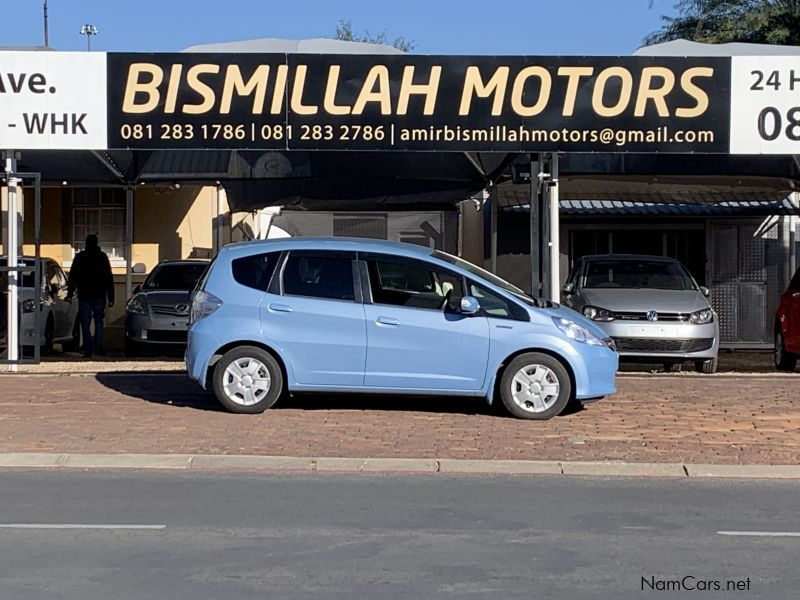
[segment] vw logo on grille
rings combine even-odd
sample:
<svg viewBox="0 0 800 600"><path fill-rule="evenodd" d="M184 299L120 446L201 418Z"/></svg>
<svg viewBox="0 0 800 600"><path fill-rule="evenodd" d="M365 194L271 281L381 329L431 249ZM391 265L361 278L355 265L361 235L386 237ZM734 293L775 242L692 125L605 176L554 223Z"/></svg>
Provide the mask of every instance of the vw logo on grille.
<svg viewBox="0 0 800 600"><path fill-rule="evenodd" d="M175 308L176 312L181 313L183 313L188 312L189 308L190 307L186 304L179 304L175 306Z"/></svg>
<svg viewBox="0 0 800 600"><path fill-rule="evenodd" d="M653 321L653 322L658 320L659 316L657 312L653 310L651 310L646 313L646 319L649 321Z"/></svg>

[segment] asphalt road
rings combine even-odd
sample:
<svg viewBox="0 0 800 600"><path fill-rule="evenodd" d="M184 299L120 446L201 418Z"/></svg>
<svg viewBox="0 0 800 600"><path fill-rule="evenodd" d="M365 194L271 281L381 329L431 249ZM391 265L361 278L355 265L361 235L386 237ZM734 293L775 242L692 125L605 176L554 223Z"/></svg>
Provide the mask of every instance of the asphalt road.
<svg viewBox="0 0 800 600"><path fill-rule="evenodd" d="M364 475L283 475L0 471L0 599L7 600L78 599L82 600L312 598L604 598L671 597L784 599L798 596L799 585L800 533L800 526L799 483L653 480L640 479L395 477ZM678 593L676 580L689 587L717 582L722 590ZM741 591L727 591L728 580ZM758 535L722 535L721 531Z"/></svg>

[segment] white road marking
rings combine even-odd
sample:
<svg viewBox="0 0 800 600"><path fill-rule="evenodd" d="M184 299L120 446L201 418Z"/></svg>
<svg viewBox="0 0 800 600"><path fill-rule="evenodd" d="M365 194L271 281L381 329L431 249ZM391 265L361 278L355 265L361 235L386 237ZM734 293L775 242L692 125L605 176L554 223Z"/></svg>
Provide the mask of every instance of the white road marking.
<svg viewBox="0 0 800 600"><path fill-rule="evenodd" d="M166 528L166 525L160 524L82 524L60 523L9 523L7 524L0 524L0 529L83 529L106 530L161 530Z"/></svg>
<svg viewBox="0 0 800 600"><path fill-rule="evenodd" d="M718 531L718 535L731 536L765 537L800 537L800 532L782 532L778 531L774 532L760 531Z"/></svg>

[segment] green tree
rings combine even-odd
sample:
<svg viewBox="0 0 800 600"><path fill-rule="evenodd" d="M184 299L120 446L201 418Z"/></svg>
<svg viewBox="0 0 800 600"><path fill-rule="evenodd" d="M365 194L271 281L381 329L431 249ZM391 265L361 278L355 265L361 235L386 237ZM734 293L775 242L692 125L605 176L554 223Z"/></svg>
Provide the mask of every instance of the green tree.
<svg viewBox="0 0 800 600"><path fill-rule="evenodd" d="M415 43L403 37L396 37L390 44L387 40L388 37L386 29L377 34L371 34L368 30L364 30L364 34L354 34L351 20L340 20L336 27L336 39L347 41L352 41L379 44L388 44L404 52L410 52L416 47Z"/></svg>
<svg viewBox="0 0 800 600"><path fill-rule="evenodd" d="M648 45L682 38L694 41L709 43L741 42L786 45L800 45L800 0L680 0L674 5L678 16L662 16L662 27L645 38L644 43Z"/></svg>

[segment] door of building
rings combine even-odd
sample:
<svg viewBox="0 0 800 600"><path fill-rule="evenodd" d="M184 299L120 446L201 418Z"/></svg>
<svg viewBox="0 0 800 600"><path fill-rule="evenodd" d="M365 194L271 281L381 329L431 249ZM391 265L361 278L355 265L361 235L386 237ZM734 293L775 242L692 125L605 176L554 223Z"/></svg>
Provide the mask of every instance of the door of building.
<svg viewBox="0 0 800 600"><path fill-rule="evenodd" d="M709 224L709 245L711 302L720 319L720 343L729 347L771 345L771 334L768 311L768 283L767 241L760 231L760 221L748 221L743 223L713 222Z"/></svg>

